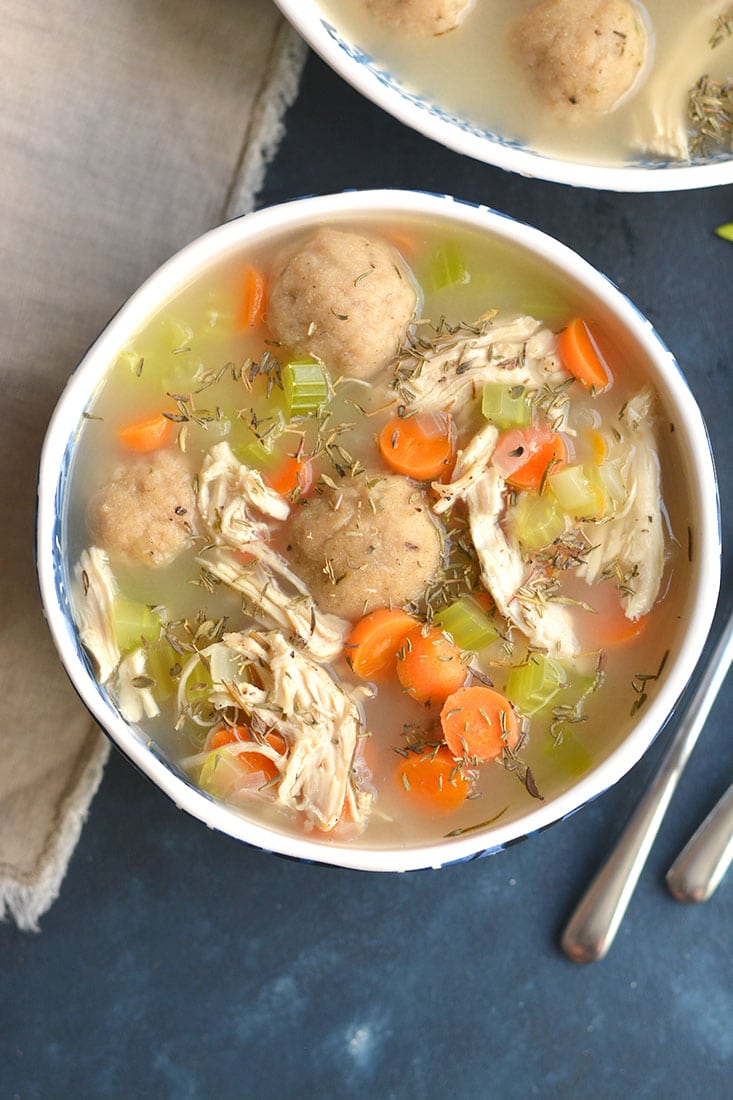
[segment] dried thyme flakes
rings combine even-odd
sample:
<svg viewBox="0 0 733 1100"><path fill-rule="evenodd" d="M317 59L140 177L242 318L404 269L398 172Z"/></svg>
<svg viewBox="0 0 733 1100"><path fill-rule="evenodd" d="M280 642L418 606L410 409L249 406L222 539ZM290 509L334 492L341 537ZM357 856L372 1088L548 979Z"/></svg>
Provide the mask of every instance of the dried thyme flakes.
<svg viewBox="0 0 733 1100"><path fill-rule="evenodd" d="M635 674L631 684L633 690L637 696L633 703L629 714L633 717L648 699L648 694L646 689L648 684L659 679L666 665L670 651L666 650L663 656L656 674Z"/></svg>
<svg viewBox="0 0 733 1100"><path fill-rule="evenodd" d="M689 149L694 156L709 157L716 153L733 151L733 80L719 81L704 74L689 91L688 104L688 118L691 123L693 134Z"/></svg>

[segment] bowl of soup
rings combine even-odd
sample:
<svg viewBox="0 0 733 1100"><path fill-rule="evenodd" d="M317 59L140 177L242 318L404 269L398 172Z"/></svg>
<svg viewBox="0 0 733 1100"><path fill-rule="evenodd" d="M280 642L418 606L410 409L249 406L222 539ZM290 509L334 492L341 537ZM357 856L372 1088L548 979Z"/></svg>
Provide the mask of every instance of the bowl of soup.
<svg viewBox="0 0 733 1100"><path fill-rule="evenodd" d="M664 191L732 183L733 179L733 37L725 6L712 0L697 4L673 4L660 0L519 0L515 3L494 0L276 0L286 16L327 63L364 95L407 125L456 151L522 175L581 186L623 191Z"/></svg>
<svg viewBox="0 0 733 1100"><path fill-rule="evenodd" d="M253 213L214 229L175 255L134 294L100 335L68 382L48 429L39 474L37 564L44 610L64 666L83 702L115 744L178 805L214 828L269 851L355 868L393 871L437 866L499 849L574 812L626 774L662 728L695 667L711 623L719 584L720 550L716 480L705 425L681 371L651 325L608 280L558 241L489 209L422 192L376 191L307 198Z"/></svg>

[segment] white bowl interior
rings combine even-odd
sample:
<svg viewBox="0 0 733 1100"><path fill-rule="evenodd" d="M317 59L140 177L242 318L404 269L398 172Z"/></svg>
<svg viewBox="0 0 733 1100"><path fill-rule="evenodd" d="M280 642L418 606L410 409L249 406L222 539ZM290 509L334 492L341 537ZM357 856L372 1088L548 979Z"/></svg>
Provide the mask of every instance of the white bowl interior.
<svg viewBox="0 0 733 1100"><path fill-rule="evenodd" d="M395 871L437 866L491 852L568 815L612 785L636 763L667 719L693 671L710 628L720 582L720 532L716 478L704 422L680 369L649 323L610 282L569 249L536 230L483 207L423 193L378 190L304 199L254 213L212 230L175 255L138 290L97 339L69 381L50 423L41 459L38 495L37 562L42 600L51 632L67 671L83 702L124 753L180 806L210 826L269 851L354 868ZM370 847L369 842L335 843L267 828L200 791L141 732L123 720L93 676L74 629L69 604L69 569L65 554L65 502L76 439L83 413L121 347L155 310L214 263L281 234L287 234L328 219L407 215L418 213L440 222L473 228L527 252L576 287L601 320L623 330L628 346L643 357L669 420L674 423L681 474L689 486L689 526L694 551L686 573L679 614L679 628L657 690L640 713L628 736L587 774L563 793L536 805L530 812L475 832L434 843L398 848Z"/></svg>
<svg viewBox="0 0 733 1100"><path fill-rule="evenodd" d="M627 192L663 192L722 185L733 183L733 158L717 157L708 162L691 164L672 160L666 161L638 158L619 166L604 166L555 158L457 115L431 99L421 89L407 86L396 73L365 51L360 43L350 40L343 28L335 26L318 0L275 0L283 13L313 49L339 74L367 98L413 129L455 151L492 165L528 177L589 188Z"/></svg>

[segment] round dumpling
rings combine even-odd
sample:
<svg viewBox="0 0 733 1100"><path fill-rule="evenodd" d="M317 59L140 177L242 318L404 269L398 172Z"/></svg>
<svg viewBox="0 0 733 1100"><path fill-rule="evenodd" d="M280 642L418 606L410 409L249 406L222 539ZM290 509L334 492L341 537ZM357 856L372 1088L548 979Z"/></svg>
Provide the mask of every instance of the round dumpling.
<svg viewBox="0 0 733 1100"><path fill-rule="evenodd" d="M511 36L513 52L539 98L550 108L569 118L581 120L611 112L635 85L645 65L649 46L648 31L638 6L633 0L541 0L512 25Z"/></svg>
<svg viewBox="0 0 733 1100"><path fill-rule="evenodd" d="M192 475L183 454L177 450L161 450L144 459L135 460L117 469L112 478L91 499L89 511L89 525L95 543L107 552L110 559L132 564L145 564L156 567L168 564L191 543L191 523L195 508L195 499Z"/></svg>
<svg viewBox="0 0 733 1100"><path fill-rule="evenodd" d="M439 35L452 30L459 25L472 5L474 0L366 0L366 6L381 22L411 34L426 34Z"/></svg>
<svg viewBox="0 0 733 1100"><path fill-rule="evenodd" d="M417 304L417 293L408 272L396 251L384 242L353 233L323 227L276 263L268 304L268 324L277 341L299 353L309 354L323 361L334 374L369 379L378 374L395 354L405 338Z"/></svg>
<svg viewBox="0 0 733 1100"><path fill-rule="evenodd" d="M290 550L296 570L309 586L318 605L323 609L353 620L379 607L405 605L418 598L439 571L442 559L442 534L433 517L423 490L408 479L398 475L391 475L369 483L349 484L310 499L294 516Z"/></svg>

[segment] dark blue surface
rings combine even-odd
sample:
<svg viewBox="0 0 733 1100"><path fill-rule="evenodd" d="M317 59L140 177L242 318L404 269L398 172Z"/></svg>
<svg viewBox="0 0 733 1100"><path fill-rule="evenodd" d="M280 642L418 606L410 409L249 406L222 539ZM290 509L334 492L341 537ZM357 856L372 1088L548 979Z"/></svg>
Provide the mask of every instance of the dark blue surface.
<svg viewBox="0 0 733 1100"><path fill-rule="evenodd" d="M60 895L36 936L0 927L0 1097L278 1098L282 1097L465 1098L557 1097L638 1100L728 1097L733 1063L732 875L705 906L681 906L667 894L662 877L672 859L733 777L733 683L728 684L693 755L614 946L605 961L581 967L569 962L556 946L564 921L649 780L668 739L669 729L631 774L596 802L542 834L490 858L431 872L387 876L298 864L246 848L186 817L114 752ZM377 111L312 58L279 155L269 173L261 204L348 187L414 186L485 203L538 226L573 247L613 279L648 316L679 359L707 419L720 475L724 548L723 611L733 604L730 554L733 495L731 340L733 245L714 237L714 227L733 218L733 189L656 196L604 194L519 179L447 152Z"/></svg>

